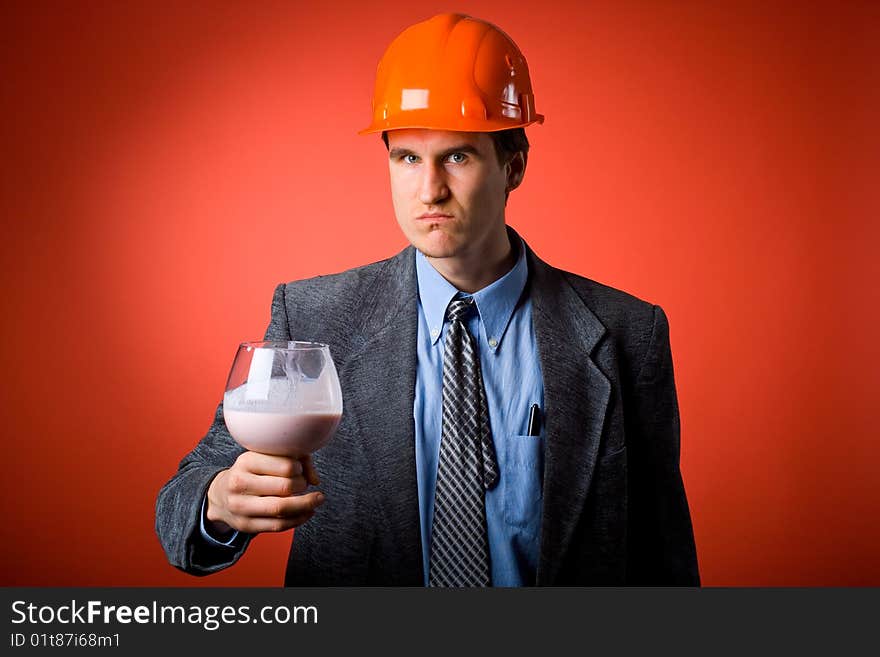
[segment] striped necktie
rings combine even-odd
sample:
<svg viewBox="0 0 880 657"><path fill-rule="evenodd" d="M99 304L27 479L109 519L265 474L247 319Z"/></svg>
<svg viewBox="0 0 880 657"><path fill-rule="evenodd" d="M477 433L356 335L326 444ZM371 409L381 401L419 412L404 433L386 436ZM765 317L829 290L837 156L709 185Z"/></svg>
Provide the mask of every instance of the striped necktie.
<svg viewBox="0 0 880 657"><path fill-rule="evenodd" d="M494 486L498 478L497 464L490 430L487 404L476 343L463 322L473 307L473 297L451 300L447 311L448 327L444 347L442 394L442 433L435 493L429 572L429 586L491 586L491 576L485 508L485 490Z"/></svg>

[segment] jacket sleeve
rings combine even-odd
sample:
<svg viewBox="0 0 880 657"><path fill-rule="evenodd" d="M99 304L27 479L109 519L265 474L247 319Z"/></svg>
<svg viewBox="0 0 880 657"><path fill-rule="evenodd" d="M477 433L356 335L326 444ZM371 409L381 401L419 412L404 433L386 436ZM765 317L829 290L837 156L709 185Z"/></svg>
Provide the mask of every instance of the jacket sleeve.
<svg viewBox="0 0 880 657"><path fill-rule="evenodd" d="M221 401L218 405L211 427L195 448L180 461L177 472L159 491L156 507L156 533L170 563L181 570L194 575L206 575L226 568L237 562L248 546L252 536L242 533L230 547L211 544L202 537L200 530L201 505L211 481L221 471L228 468L244 450L230 435L225 425ZM279 284L275 291L272 304L271 319L265 334L265 340L290 340L285 303L285 284Z"/></svg>
<svg viewBox="0 0 880 657"><path fill-rule="evenodd" d="M628 500L627 581L636 585L670 585L700 586L700 579L692 524L680 468L680 424L667 317L659 306L654 306L652 330L648 345L634 384L634 403L635 425L628 433Z"/></svg>

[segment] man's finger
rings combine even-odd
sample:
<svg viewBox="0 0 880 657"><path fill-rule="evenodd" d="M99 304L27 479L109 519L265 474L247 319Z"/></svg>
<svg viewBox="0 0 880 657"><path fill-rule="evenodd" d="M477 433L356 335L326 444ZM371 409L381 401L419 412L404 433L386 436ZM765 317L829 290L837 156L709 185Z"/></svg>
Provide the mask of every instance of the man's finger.
<svg viewBox="0 0 880 657"><path fill-rule="evenodd" d="M231 496L227 504L229 512L236 516L252 519L259 518L270 519L275 518L290 519L306 513L314 512L324 501L324 493L314 492L306 495L297 495L285 497L268 496L258 497L246 495Z"/></svg>
<svg viewBox="0 0 880 657"><path fill-rule="evenodd" d="M268 532L282 532L302 525L314 515L314 511L310 511L295 517L289 518L261 518L247 519L241 522L238 528L241 531L252 534Z"/></svg>
<svg viewBox="0 0 880 657"><path fill-rule="evenodd" d="M306 479L302 476L297 476L292 479L270 475L257 475L246 472L237 471L228 475L228 486L231 493L242 495L265 496L286 497L305 492L308 486Z"/></svg>
<svg viewBox="0 0 880 657"><path fill-rule="evenodd" d="M303 465L295 458L283 456L270 455L247 451L238 457L238 463L250 473L260 475L268 475L287 478L293 478L303 473Z"/></svg>

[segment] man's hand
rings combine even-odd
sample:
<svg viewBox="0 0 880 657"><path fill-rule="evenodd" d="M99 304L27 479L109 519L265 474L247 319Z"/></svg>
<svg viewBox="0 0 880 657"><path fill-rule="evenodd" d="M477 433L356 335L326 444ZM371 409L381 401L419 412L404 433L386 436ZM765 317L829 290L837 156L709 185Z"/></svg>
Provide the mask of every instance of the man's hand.
<svg viewBox="0 0 880 657"><path fill-rule="evenodd" d="M309 455L298 459L290 457L275 456L246 451L238 457L232 467L219 473L210 484L207 495L208 501L206 513L209 532L216 537L227 534L233 529L252 534L263 532L279 532L301 525L313 516L316 508L324 502L324 495L318 491L303 495L309 484L316 485L320 482Z"/></svg>

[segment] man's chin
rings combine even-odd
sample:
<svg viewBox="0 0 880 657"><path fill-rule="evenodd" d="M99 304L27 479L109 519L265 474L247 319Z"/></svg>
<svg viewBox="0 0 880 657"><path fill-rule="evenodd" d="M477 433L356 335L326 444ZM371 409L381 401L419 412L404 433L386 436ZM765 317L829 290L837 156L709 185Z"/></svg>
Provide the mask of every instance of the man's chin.
<svg viewBox="0 0 880 657"><path fill-rule="evenodd" d="M416 245L415 248L428 258L439 259L452 257L457 254L453 249L426 248L422 248Z"/></svg>
<svg viewBox="0 0 880 657"><path fill-rule="evenodd" d="M415 248L428 258L447 258L457 256L461 249L457 241L445 235L430 235L411 241Z"/></svg>

